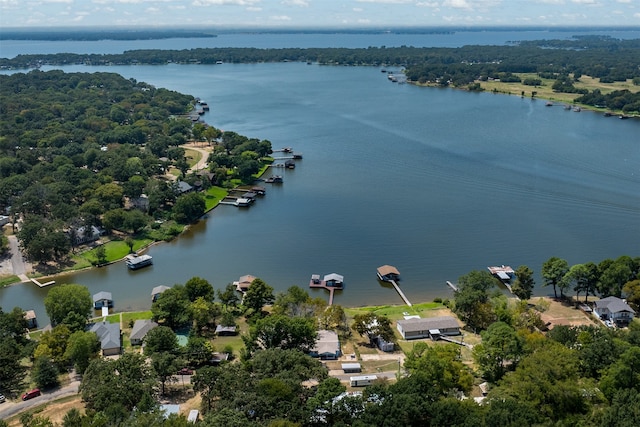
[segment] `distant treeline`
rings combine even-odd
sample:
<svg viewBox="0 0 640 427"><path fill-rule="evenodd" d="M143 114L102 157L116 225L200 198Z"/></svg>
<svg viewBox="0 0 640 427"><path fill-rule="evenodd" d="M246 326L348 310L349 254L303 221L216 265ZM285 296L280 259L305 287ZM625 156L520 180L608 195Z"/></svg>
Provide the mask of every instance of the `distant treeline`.
<svg viewBox="0 0 640 427"><path fill-rule="evenodd" d="M0 31L0 40L31 40L54 41L87 41L110 40L148 40L174 38L198 38L217 37L215 33L198 31L178 30L124 30L120 29L116 30L74 30L64 31L54 30L35 30L30 31L18 30Z"/></svg>
<svg viewBox="0 0 640 427"><path fill-rule="evenodd" d="M585 74L607 83L630 80L640 85L640 39L621 40L605 36L585 36L569 40L551 40L529 41L507 46L466 46L457 48L377 47L351 49L347 48L293 48L271 49L245 48L206 48L178 50L133 50L118 54L78 54L64 53L45 55L20 55L12 59L0 59L0 68L24 68L51 65L57 66L75 64L97 65L160 64L172 63L215 64L220 62L243 63L302 61L332 65L404 67L408 81L465 87L475 81L498 77L503 81L521 81L514 73L538 73L541 77L558 79L557 91L575 93L569 78L575 79ZM635 105L630 111L638 111Z"/></svg>

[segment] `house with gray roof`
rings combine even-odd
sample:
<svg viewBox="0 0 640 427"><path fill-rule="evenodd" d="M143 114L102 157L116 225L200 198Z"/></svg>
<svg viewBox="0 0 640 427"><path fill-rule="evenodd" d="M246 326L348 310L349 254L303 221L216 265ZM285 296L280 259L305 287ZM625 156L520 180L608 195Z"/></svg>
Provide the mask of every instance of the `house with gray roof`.
<svg viewBox="0 0 640 427"><path fill-rule="evenodd" d="M130 340L132 345L142 345L144 339L149 331L153 329L159 325L157 323L149 319L137 319L134 324L130 336Z"/></svg>
<svg viewBox="0 0 640 427"><path fill-rule="evenodd" d="M318 330L318 337L314 346L309 353L312 357L317 357L324 360L329 359L333 360L337 359L341 356L340 343L339 338L336 332L327 330Z"/></svg>
<svg viewBox="0 0 640 427"><path fill-rule="evenodd" d="M121 353L121 332L119 323L110 323L103 321L90 325L90 331L96 333L101 344L102 356L117 355Z"/></svg>
<svg viewBox="0 0 640 427"><path fill-rule="evenodd" d="M635 311L623 300L613 296L611 296L594 302L595 306L594 312L598 318L604 321L609 320L615 322L617 326L621 327L626 326L631 322L635 315Z"/></svg>
<svg viewBox="0 0 640 427"><path fill-rule="evenodd" d="M397 321L397 328L403 338L407 340L411 339L430 338L434 339L442 335L460 335L460 326L457 320L451 316L437 316L439 317L421 318L413 318Z"/></svg>

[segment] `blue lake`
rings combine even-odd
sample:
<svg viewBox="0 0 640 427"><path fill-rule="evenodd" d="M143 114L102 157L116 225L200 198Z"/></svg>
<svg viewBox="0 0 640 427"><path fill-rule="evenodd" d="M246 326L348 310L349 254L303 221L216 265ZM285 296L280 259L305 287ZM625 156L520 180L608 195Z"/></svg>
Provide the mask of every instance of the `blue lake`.
<svg viewBox="0 0 640 427"><path fill-rule="evenodd" d="M394 290L377 284L375 268L386 263L399 268L405 293L414 302L452 296L444 281L456 281L461 275L496 264L527 265L534 270L539 284L541 264L553 255L564 258L572 264L640 254L640 122L583 111L578 113L528 98L393 84L377 68L320 66L297 63L268 64L179 65L112 67L64 67L67 72L108 71L203 98L212 108L203 119L214 126L272 142L274 148L290 146L304 155L294 170L277 170L284 175L284 185L267 187L267 195L247 210L221 205L176 241L151 247L149 251L155 265L132 273L122 264L56 278L58 283L81 283L94 292L111 290L117 310L150 308L150 291L156 285L182 283L194 276L204 277L218 289L246 274L260 277L280 292L295 284L306 288L311 274L337 273L345 276L345 290L337 294L334 303L348 305L403 303ZM26 283L0 290L0 306L33 309L44 319L42 300L47 291ZM537 287L537 295L551 291ZM315 289L313 295L326 296Z"/></svg>

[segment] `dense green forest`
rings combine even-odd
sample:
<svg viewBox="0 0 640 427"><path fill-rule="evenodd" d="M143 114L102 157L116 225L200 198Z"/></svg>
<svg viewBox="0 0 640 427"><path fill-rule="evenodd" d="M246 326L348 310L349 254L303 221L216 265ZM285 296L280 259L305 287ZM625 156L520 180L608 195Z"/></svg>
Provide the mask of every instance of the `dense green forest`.
<svg viewBox="0 0 640 427"><path fill-rule="evenodd" d="M85 331L92 309L88 288L71 284L54 287L45 299L45 307L54 327L34 340L27 338L21 309L0 313L0 392L16 397L29 383L46 389L58 386L60 376L73 366L82 378L79 392L87 412L71 409L64 417L61 426L188 426L185 416L163 416L159 403L170 391L190 389L199 394L203 426L479 426L637 426L640 422L640 322L636 319L626 327L607 327L598 321L578 326L556 324L549 332L541 316L548 308L546 300L531 297L533 270L520 265L514 285L522 299L509 298L498 290L499 281L487 271L472 271L458 279L459 287L452 301L443 302L465 323L466 337L479 337L469 349L442 341L418 340L404 344L404 365L392 361L397 378L380 379L358 392L351 391L318 360L309 355L322 328L335 331L342 343L364 340L359 350L364 352L373 336L398 344L399 339L390 317L367 310L349 317L341 305L328 306L322 298L313 298L297 285L275 295L273 287L256 277L241 299L233 283L216 290L207 280L196 277L165 290L152 305L151 318L159 324L146 335L143 348L128 345L119 359L99 357L100 344L94 333ZM566 261L553 256L541 266L545 286L604 296L624 292L635 311L640 309L640 258L622 257L570 266ZM245 325L240 348L218 344L215 326L236 327L241 323ZM53 426L51 422L34 412L25 412L20 418L25 427ZM179 346L176 331L190 329L187 343ZM193 375L187 385L179 383L177 371ZM221 353L230 354L230 359L214 357Z"/></svg>
<svg viewBox="0 0 640 427"><path fill-rule="evenodd" d="M248 138L233 132L223 132L190 118L196 102L193 97L107 73L65 73L61 71L42 72L37 70L26 74L0 75L0 210L9 214L25 255L33 262L65 261L71 252L95 226L109 234L118 232L120 236L143 235L152 240L169 239L181 230L180 224L193 222L205 212L205 199L199 192L183 193L177 183L181 180L202 190L214 186L229 187L245 182L250 183L271 150L271 142ZM215 147L209 160L209 174L199 176L189 170L182 144L194 139ZM168 168L179 170L177 182L166 175ZM147 202L137 203L144 193Z"/></svg>
<svg viewBox="0 0 640 427"><path fill-rule="evenodd" d="M0 59L0 68L22 68L52 65L84 64L90 65L129 64L148 64L157 65L169 63L214 64L221 62L240 63L303 61L329 65L372 66L389 66L404 67L408 81L466 88L475 81L498 79L505 81L520 81L517 73L536 73L540 76L557 80L555 91L577 93L571 82L585 74L606 83L630 80L640 86L640 40L620 40L605 36L585 36L567 40L552 40L528 41L506 46L465 46L457 48L375 47L357 49L339 48L295 48L273 49L243 48L223 48L176 50L133 50L118 54L76 54L64 53L44 55L20 55L11 59ZM577 101L589 105L596 105L631 113L640 112L640 93L627 90L613 95L597 93L593 96L584 96ZM532 80L528 84L535 86L536 82Z"/></svg>

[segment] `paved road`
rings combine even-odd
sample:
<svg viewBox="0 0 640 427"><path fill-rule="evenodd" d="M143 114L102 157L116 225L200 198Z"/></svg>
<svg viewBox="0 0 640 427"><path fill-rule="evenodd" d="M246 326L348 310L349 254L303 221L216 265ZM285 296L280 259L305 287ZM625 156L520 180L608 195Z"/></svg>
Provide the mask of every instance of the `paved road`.
<svg viewBox="0 0 640 427"><path fill-rule="evenodd" d="M13 274L19 276L22 281L27 281L29 280L26 275L27 269L27 265L25 262L19 247L18 241L16 235L9 235L8 238L11 255L11 263L13 271Z"/></svg>
<svg viewBox="0 0 640 427"><path fill-rule="evenodd" d="M54 401L63 397L69 396L77 394L80 383L80 381L74 379L72 382L64 386L49 392L44 392L42 395L26 401L22 401L19 399L10 401L8 400L4 403L0 404L0 419L7 419L12 416L37 406Z"/></svg>

